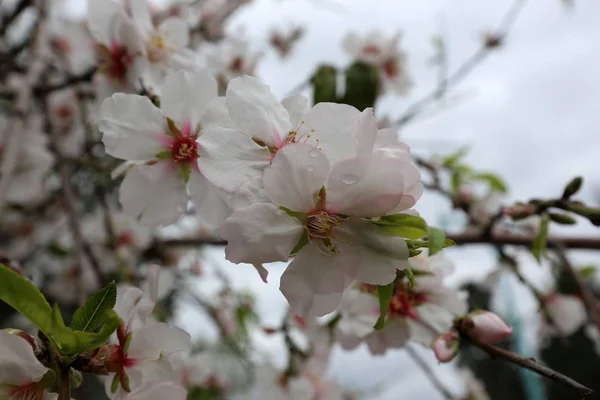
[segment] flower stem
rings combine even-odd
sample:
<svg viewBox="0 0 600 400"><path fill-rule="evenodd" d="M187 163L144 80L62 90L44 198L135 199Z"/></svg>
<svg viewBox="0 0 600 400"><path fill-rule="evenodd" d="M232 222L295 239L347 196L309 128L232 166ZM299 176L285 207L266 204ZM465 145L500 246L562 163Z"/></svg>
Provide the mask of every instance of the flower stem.
<svg viewBox="0 0 600 400"><path fill-rule="evenodd" d="M70 368L69 366L60 366L60 373L58 385L58 400L71 400L71 392L69 372Z"/></svg>

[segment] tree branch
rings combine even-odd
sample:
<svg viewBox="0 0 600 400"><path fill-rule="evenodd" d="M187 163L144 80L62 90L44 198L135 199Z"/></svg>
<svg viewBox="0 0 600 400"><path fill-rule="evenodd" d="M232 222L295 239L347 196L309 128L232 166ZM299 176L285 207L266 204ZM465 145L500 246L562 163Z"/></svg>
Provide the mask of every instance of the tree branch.
<svg viewBox="0 0 600 400"><path fill-rule="evenodd" d="M417 351L407 344L404 348L410 357L424 373L435 388L444 398L450 400L454 399L454 397L437 376L429 364L419 355Z"/></svg>
<svg viewBox="0 0 600 400"><path fill-rule="evenodd" d="M546 378L564 385L577 391L582 398L587 398L593 394L593 390L554 370L539 363L534 358L526 358L514 353L495 346L484 343L477 339L469 336L466 332L458 327L461 333L471 344L485 352L493 358L497 358L534 372Z"/></svg>
<svg viewBox="0 0 600 400"><path fill-rule="evenodd" d="M97 67L92 67L80 74L68 76L64 81L55 84L39 85L33 87L32 92L35 96L42 96L55 91L74 86L80 83L90 82L97 70ZM0 91L0 97L9 100L16 98L17 94L14 90L4 89Z"/></svg>
<svg viewBox="0 0 600 400"><path fill-rule="evenodd" d="M447 237L456 242L456 245L487 244L525 246L531 246L533 238L529 237L511 234L490 234L488 237L481 232L466 232L457 234L448 234ZM570 249L581 249L600 250L600 239L589 237L559 237L555 236L549 238L547 244L549 248L557 248L562 247Z"/></svg>

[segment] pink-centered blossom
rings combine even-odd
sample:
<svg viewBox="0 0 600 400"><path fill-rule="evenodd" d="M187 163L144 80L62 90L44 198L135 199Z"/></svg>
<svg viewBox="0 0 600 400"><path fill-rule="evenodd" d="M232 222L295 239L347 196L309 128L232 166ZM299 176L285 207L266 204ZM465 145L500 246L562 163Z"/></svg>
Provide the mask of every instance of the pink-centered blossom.
<svg viewBox="0 0 600 400"><path fill-rule="evenodd" d="M226 194L220 191L205 178L202 168L198 168L199 148L202 142L204 129L211 123L212 104L216 97L216 83L206 70L200 70L195 73L179 71L168 76L163 87L160 108L156 107L147 97L117 93L102 103L99 128L103 133L102 140L109 155L131 162L119 191L119 199L125 213L137 219L144 225L151 227L171 224L177 221L186 210L188 199L192 199L199 217L209 225L218 226L230 213Z"/></svg>
<svg viewBox="0 0 600 400"><path fill-rule="evenodd" d="M221 234L229 243L226 249L226 259L236 263L245 262L255 264L278 261L287 261L297 245L294 259L281 278L280 288L290 303L293 311L300 315L312 314L323 315L334 310L344 290L354 279L376 285L385 285L395 278L396 270L406 267L408 252L405 241L374 224L368 219L384 215L395 208L403 199L404 191L402 171L409 162L400 158L357 157L331 164L325 153L308 144L292 143L279 150L265 171L262 180L264 191L271 202L254 204L236 211L222 226ZM333 295L332 301L316 310L313 303L316 295Z"/></svg>
<svg viewBox="0 0 600 400"><path fill-rule="evenodd" d="M50 370L40 363L34 354L31 344L24 338L18 335L14 335L5 331L0 331L0 398L16 399L45 400L54 400L58 399L58 395L54 393L48 393L47 389L53 382L44 382L43 378Z"/></svg>

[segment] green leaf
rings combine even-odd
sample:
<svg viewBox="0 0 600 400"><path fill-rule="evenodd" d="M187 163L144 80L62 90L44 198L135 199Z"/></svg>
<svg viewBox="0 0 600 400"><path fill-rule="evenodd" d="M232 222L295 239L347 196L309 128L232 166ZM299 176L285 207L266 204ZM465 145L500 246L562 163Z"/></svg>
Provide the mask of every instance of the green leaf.
<svg viewBox="0 0 600 400"><path fill-rule="evenodd" d="M301 221L302 221L306 218L306 214L305 213L293 211L285 207L281 206L279 206L279 208L291 217L295 218Z"/></svg>
<svg viewBox="0 0 600 400"><path fill-rule="evenodd" d="M58 258L64 258L68 256L70 252L61 246L56 242L50 242L47 247L47 251L52 255Z"/></svg>
<svg viewBox="0 0 600 400"><path fill-rule="evenodd" d="M505 184L502 179L498 176L494 174L490 173L481 173L473 176L474 179L487 182L492 190L502 193L507 193L507 188Z"/></svg>
<svg viewBox="0 0 600 400"><path fill-rule="evenodd" d="M451 185L453 192L453 193L458 194L462 183L462 175L457 171L455 171L451 176Z"/></svg>
<svg viewBox="0 0 600 400"><path fill-rule="evenodd" d="M436 254L446 247L445 232L441 229L433 227L428 227L428 242L429 256L432 256Z"/></svg>
<svg viewBox="0 0 600 400"><path fill-rule="evenodd" d="M539 264L541 261L542 255L546 253L547 242L548 238L549 222L549 217L547 213L544 213L541 220L538 235L534 238L531 251Z"/></svg>
<svg viewBox="0 0 600 400"><path fill-rule="evenodd" d="M30 281L11 269L4 265L0 264L0 300L2 300L28 319L42 331L47 336L51 329L52 325L52 321L51 317L52 311L51 307L37 287Z"/></svg>
<svg viewBox="0 0 600 400"><path fill-rule="evenodd" d="M378 220L372 222L375 224L385 229L392 234L408 239L418 239L427 236L428 232L427 228L427 224L423 218L407 214L395 214L393 215L383 216Z"/></svg>
<svg viewBox="0 0 600 400"><path fill-rule="evenodd" d="M75 331L64 324L64 321L57 305L55 305L52 310L51 314L52 324L51 330L47 336L51 339L60 355L66 357L73 357L81 353L95 349L106 343L112 333L116 330L120 323L120 317L112 310L106 312L103 325L100 331L96 333L92 332Z"/></svg>
<svg viewBox="0 0 600 400"><path fill-rule="evenodd" d="M596 273L597 272L597 268L593 265L589 265L582 268L578 271L581 277L585 279L589 279L593 277Z"/></svg>
<svg viewBox="0 0 600 400"><path fill-rule="evenodd" d="M164 151L157 153L155 156L156 159L160 160L164 160L171 159L172 155L172 152L170 151Z"/></svg>
<svg viewBox="0 0 600 400"><path fill-rule="evenodd" d="M410 268L407 268L401 271L398 271L399 273L402 277L406 277L409 284L410 288L413 288L415 284L415 275L414 271Z"/></svg>
<svg viewBox="0 0 600 400"><path fill-rule="evenodd" d="M446 167L447 168L454 168L462 159L467 153L470 149L466 146L461 148L457 151L456 152L449 155L442 159L442 166Z"/></svg>
<svg viewBox="0 0 600 400"><path fill-rule="evenodd" d="M380 311L380 315L374 327L377 331L383 329L385 322L385 317L387 313L390 303L394 293L394 282L384 286L377 286L377 290L379 299Z"/></svg>
<svg viewBox="0 0 600 400"><path fill-rule="evenodd" d="M107 316L109 310L112 310L116 302L117 294L116 283L113 281L104 288L92 295L85 304L78 309L74 314L72 319L71 326L74 330L79 331L91 332L98 328L104 321Z"/></svg>
<svg viewBox="0 0 600 400"><path fill-rule="evenodd" d="M309 243L308 232L305 230L303 234L291 253L290 256L292 256L296 254L305 246Z"/></svg>

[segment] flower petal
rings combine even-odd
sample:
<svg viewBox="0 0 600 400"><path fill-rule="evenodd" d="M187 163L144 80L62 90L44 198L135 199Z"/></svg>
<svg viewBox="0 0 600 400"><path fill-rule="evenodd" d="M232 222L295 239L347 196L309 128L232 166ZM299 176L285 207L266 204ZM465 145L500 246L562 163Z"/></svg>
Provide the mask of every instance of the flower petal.
<svg viewBox="0 0 600 400"><path fill-rule="evenodd" d="M112 0L89 0L88 3L87 22L91 33L95 40L107 46L111 44L111 39L114 31L115 23L119 20L126 19L125 12L121 4Z"/></svg>
<svg viewBox="0 0 600 400"><path fill-rule="evenodd" d="M259 139L270 145L279 145L281 141L289 132L292 128L289 114L271 91L269 87L256 78L249 76L244 76L230 80L226 93L227 103L231 117L242 131L251 137Z"/></svg>
<svg viewBox="0 0 600 400"><path fill-rule="evenodd" d="M137 26L145 36L151 34L154 30L154 26L152 22L152 19L150 7L146 0L128 0L128 5L130 9L131 15L133 20Z"/></svg>
<svg viewBox="0 0 600 400"><path fill-rule="evenodd" d="M231 214L231 208L228 201L228 195L210 183L202 174L196 173L192 173L190 177L189 184L190 193L196 207L196 213L201 219L213 228L219 227Z"/></svg>
<svg viewBox="0 0 600 400"><path fill-rule="evenodd" d="M212 127L198 138L199 152L198 165L203 175L213 184L219 188L228 192L235 192L244 184L254 178L261 176L264 169L269 164L270 154L267 149L256 144L251 138L239 131L225 128L216 128Z"/></svg>
<svg viewBox="0 0 600 400"><path fill-rule="evenodd" d="M308 316L324 316L334 311L337 307L342 296L342 292L318 295L314 293L311 286L302 275L292 271L288 268L281 277L280 284L280 289L286 298L290 306L290 310L299 316L305 317Z"/></svg>
<svg viewBox="0 0 600 400"><path fill-rule="evenodd" d="M187 204L186 186L184 180L174 171L168 170L162 163L151 166L137 166L129 169L121 185L119 193L119 200L125 213L135 218L139 218L141 224L150 227L165 226L176 222L185 211Z"/></svg>
<svg viewBox="0 0 600 400"><path fill-rule="evenodd" d="M369 157L371 158L354 158L342 161L333 167L327 185L327 207L346 215L361 217L375 217L384 215L395 208L402 199L404 186L403 172L408 162L398 159L385 159Z"/></svg>
<svg viewBox="0 0 600 400"><path fill-rule="evenodd" d="M44 367L37 359L34 354L32 346L22 337L0 330L0 359L2 384L7 384L20 386L39 381L48 370L48 368Z"/></svg>
<svg viewBox="0 0 600 400"><path fill-rule="evenodd" d="M356 156L356 139L353 135L355 126L360 116L360 111L350 105L331 103L318 103L305 115L300 125L297 129L298 137L303 137L307 139L306 143L311 144L321 149L325 152L332 163L347 158Z"/></svg>
<svg viewBox="0 0 600 400"><path fill-rule="evenodd" d="M403 348L410 337L409 334L409 329L404 319L395 319L388 323L383 330L374 332L367 337L367 345L372 355L383 355L389 348Z"/></svg>
<svg viewBox="0 0 600 400"><path fill-rule="evenodd" d="M165 116L170 118L177 123L181 130L183 123L190 122L193 132L197 129L203 115L211 103L217 96L217 83L207 70L201 69L194 73L181 70L170 74L166 77L162 91L161 100L161 109Z"/></svg>
<svg viewBox="0 0 600 400"><path fill-rule="evenodd" d="M116 93L104 101L101 107L99 128L103 133L102 139L108 154L120 159L133 160L149 160L162 150L158 137L166 131L165 121L161 112L147 97L135 95Z"/></svg>
<svg viewBox="0 0 600 400"><path fill-rule="evenodd" d="M377 121L374 116L373 109L369 107L362 112L353 130L353 135L356 139L357 143L356 156L363 157L367 157L372 154L378 133L377 125Z"/></svg>
<svg viewBox="0 0 600 400"><path fill-rule="evenodd" d="M265 191L274 203L294 211L308 212L314 209L317 201L318 193L325 183L329 172L329 161L323 152L307 144L290 144L279 150L270 165L265 170L263 176L263 184Z"/></svg>
<svg viewBox="0 0 600 400"><path fill-rule="evenodd" d="M358 267L350 278L366 283L376 285L387 285L395 279L397 269L405 269L408 265L409 252L406 243L403 238L390 234L383 229L365 220L351 219L343 222L341 228L347 232L343 237L343 243L335 243L341 253L351 251L357 253Z"/></svg>
<svg viewBox="0 0 600 400"><path fill-rule="evenodd" d="M291 252L301 238L304 228L296 219L289 216L275 205L262 203L253 205L237 211L223 224L220 230L220 236L228 241L226 249L226 259L237 264L242 262L256 264L278 261L288 261Z"/></svg>
<svg viewBox="0 0 600 400"><path fill-rule="evenodd" d="M127 355L139 361L147 361L158 360L164 352L166 354L178 351L188 349L190 345L190 335L182 329L170 326L163 323L153 323L145 326L133 332Z"/></svg>
<svg viewBox="0 0 600 400"><path fill-rule="evenodd" d="M163 35L170 46L174 50L185 49L189 43L189 30L186 21L181 18L171 17L162 22L159 27L159 32Z"/></svg>
<svg viewBox="0 0 600 400"><path fill-rule="evenodd" d="M299 126L302 119L309 111L308 99L306 97L299 95L294 96L290 96L283 99L281 103L286 110L287 110L290 117L290 121L292 128Z"/></svg>
<svg viewBox="0 0 600 400"><path fill-rule="evenodd" d="M202 117L202 126L204 130L209 130L212 128L225 128L236 129L235 123L230 116L225 97L221 96L213 99L208 108Z"/></svg>
<svg viewBox="0 0 600 400"><path fill-rule="evenodd" d="M165 381L161 382L154 382L137 390L133 391L126 396L124 400L162 400L166 399L173 400L185 400L187 396L187 390L182 386L170 381Z"/></svg>

